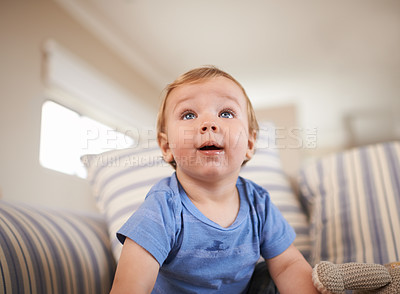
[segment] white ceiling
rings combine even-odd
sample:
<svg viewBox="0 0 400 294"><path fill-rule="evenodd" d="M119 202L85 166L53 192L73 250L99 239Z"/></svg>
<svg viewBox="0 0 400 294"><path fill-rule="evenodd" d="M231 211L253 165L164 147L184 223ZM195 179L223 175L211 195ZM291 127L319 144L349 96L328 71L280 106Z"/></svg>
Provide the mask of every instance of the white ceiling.
<svg viewBox="0 0 400 294"><path fill-rule="evenodd" d="M289 100L296 96L300 96L307 90L308 97L315 87L323 87L328 91L331 82L332 88L340 86L332 80L353 75L399 69L400 61L400 0L248 0L168 0L55 0L65 7L154 83L156 87L162 88L186 70L205 64L213 64L227 71L237 78L253 96L254 104L263 104L262 100L271 99Z"/></svg>

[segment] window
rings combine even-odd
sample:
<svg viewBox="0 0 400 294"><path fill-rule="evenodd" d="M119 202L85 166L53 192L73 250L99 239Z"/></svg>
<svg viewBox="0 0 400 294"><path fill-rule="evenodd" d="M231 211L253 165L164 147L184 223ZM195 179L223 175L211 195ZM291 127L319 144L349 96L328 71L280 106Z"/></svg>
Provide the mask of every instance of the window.
<svg viewBox="0 0 400 294"><path fill-rule="evenodd" d="M130 147L138 140L139 131L153 125L156 114L154 110L132 93L117 83L106 74L99 71L91 65L53 40L47 40L44 45L43 64L44 81L47 97L51 97L61 104L51 101L44 102L42 109L42 119L39 160L44 167L72 175L76 175L82 178L86 177L86 170L80 160L81 155L99 153L109 150ZM90 118L97 118L105 122L109 122L113 127L107 126ZM114 126L118 126L121 131L116 130ZM66 105L71 108L64 107L60 104Z"/></svg>
<svg viewBox="0 0 400 294"><path fill-rule="evenodd" d="M40 146L40 162L44 167L68 174L72 175L76 175L82 178L86 178L86 171L79 158L85 154L97 154L108 150L126 148L134 145L134 140L130 137L112 128L90 118L80 115L76 112L52 101L47 101L43 104L42 111L41 133Z"/></svg>

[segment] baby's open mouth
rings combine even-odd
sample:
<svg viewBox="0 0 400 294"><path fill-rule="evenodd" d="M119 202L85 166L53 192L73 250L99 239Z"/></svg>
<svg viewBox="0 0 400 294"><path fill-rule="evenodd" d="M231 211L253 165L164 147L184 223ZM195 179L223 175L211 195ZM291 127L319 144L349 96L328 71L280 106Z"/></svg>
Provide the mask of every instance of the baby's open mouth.
<svg viewBox="0 0 400 294"><path fill-rule="evenodd" d="M224 149L221 145L214 141L207 141L209 142L204 142L198 149L198 150L203 151L207 151L211 152L216 151L222 151Z"/></svg>
<svg viewBox="0 0 400 294"><path fill-rule="evenodd" d="M214 150L222 150L222 148L215 145L210 145L208 146L204 146L200 148L199 149L203 151Z"/></svg>

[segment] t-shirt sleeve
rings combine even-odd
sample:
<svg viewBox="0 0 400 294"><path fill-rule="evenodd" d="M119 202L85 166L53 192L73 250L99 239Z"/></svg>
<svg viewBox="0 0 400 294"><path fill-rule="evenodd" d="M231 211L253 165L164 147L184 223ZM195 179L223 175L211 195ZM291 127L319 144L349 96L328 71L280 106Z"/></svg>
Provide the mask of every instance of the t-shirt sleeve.
<svg viewBox="0 0 400 294"><path fill-rule="evenodd" d="M118 240L123 244L127 236L150 253L158 262L161 266L167 257L175 241L175 228L176 222L175 217L176 207L171 197L168 197L167 192L161 191L157 191L147 196L144 202L139 208L126 222L117 233Z"/></svg>
<svg viewBox="0 0 400 294"><path fill-rule="evenodd" d="M267 191L267 195L265 205L265 220L262 232L261 241L261 254L265 259L269 259L274 257L284 252L293 242L296 236L294 229L290 225L283 216L279 210L271 201Z"/></svg>

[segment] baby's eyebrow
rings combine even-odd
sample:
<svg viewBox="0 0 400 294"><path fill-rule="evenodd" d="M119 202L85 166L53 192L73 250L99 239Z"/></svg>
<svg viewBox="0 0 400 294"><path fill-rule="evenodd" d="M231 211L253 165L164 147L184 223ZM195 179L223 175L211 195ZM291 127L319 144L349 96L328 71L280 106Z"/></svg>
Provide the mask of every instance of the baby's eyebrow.
<svg viewBox="0 0 400 294"><path fill-rule="evenodd" d="M225 98L231 101L237 105L239 107L240 107L239 98L235 96L231 95L222 95L219 97L224 98ZM189 100L193 99L192 97L188 96L187 97L181 98L178 103L175 104L172 110L172 112L175 112L178 107L183 103L187 102Z"/></svg>
<svg viewBox="0 0 400 294"><path fill-rule="evenodd" d="M232 101L239 106L240 106L239 100L240 99L234 96L225 95L224 97L223 95L223 97L228 99Z"/></svg>
<svg viewBox="0 0 400 294"><path fill-rule="evenodd" d="M176 108L182 104L183 102L187 102L186 101L191 99L191 97L185 97L187 98L182 98L179 102L175 104L172 110L172 112L175 112Z"/></svg>

